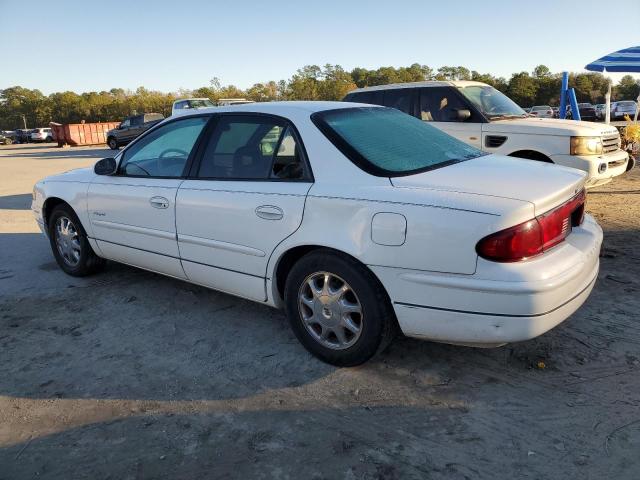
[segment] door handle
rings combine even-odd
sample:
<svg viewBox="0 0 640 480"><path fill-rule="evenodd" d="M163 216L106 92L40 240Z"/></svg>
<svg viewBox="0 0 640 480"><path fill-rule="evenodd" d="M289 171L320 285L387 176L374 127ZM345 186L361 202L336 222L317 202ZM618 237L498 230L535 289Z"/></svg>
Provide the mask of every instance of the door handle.
<svg viewBox="0 0 640 480"><path fill-rule="evenodd" d="M279 220L283 218L284 214L283 210L276 206L266 205L256 207L255 212L258 217L268 220Z"/></svg>
<svg viewBox="0 0 640 480"><path fill-rule="evenodd" d="M153 196L149 201L151 205L155 208L162 209L167 209L169 206L169 200L164 197L158 196Z"/></svg>

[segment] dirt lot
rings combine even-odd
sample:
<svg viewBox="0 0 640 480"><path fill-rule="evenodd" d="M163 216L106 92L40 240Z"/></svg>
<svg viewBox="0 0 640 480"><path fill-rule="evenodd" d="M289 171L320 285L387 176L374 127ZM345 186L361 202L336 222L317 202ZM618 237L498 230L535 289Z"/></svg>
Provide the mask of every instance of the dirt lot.
<svg viewBox="0 0 640 480"><path fill-rule="evenodd" d="M599 282L585 306L563 325L534 341L484 351L399 338L381 357L359 368L337 369L316 361L298 344L279 311L157 275L114 264L98 276L82 279L67 277L57 268L44 237L39 234L29 211L33 181L48 174L90 164L110 153L105 149L61 149L28 145L0 148L0 478L206 478L374 479L378 478L489 479L501 478L570 479L640 479L640 169L588 195L588 208L606 230Z"/></svg>

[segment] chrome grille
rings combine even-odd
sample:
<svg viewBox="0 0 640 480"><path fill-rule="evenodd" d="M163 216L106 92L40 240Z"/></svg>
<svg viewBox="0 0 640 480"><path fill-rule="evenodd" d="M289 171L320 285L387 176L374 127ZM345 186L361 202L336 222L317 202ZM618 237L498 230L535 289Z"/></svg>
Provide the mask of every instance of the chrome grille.
<svg viewBox="0 0 640 480"><path fill-rule="evenodd" d="M604 154L613 152L619 149L620 145L620 138L619 134L613 134L607 135L602 137L603 152Z"/></svg>

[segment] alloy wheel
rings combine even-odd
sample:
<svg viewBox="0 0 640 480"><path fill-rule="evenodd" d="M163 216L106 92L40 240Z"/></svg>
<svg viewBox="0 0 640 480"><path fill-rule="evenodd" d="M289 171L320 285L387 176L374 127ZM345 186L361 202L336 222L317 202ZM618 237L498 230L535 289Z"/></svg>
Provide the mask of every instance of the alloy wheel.
<svg viewBox="0 0 640 480"><path fill-rule="evenodd" d="M326 347L336 350L344 350L354 345L361 336L363 325L363 314L361 304L356 294L347 282L338 276L329 272L322 271L313 273L306 278L299 289L298 298L298 306L301 319L306 329L317 342Z"/></svg>
<svg viewBox="0 0 640 480"><path fill-rule="evenodd" d="M71 267L77 266L80 260L81 250L80 240L77 228L71 220L66 216L62 216L57 219L55 226L55 241L58 252L65 263Z"/></svg>

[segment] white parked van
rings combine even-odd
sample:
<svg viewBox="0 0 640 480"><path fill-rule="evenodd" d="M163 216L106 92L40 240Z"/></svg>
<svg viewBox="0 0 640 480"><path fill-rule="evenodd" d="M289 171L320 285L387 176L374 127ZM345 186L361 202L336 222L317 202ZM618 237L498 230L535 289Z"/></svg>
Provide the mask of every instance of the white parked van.
<svg viewBox="0 0 640 480"><path fill-rule="evenodd" d="M620 137L616 127L589 122L532 117L505 95L487 84L471 81L427 81L370 87L351 91L343 101L382 105L393 107L418 118L469 144L488 152L553 163L580 169L588 173L587 187L592 187L609 182L614 177L627 171L628 154L620 148Z"/></svg>
<svg viewBox="0 0 640 480"><path fill-rule="evenodd" d="M178 114L189 113L199 109L206 108L215 107L216 105L208 98L189 98L187 99L181 99L177 100L173 103L172 110L172 116Z"/></svg>

